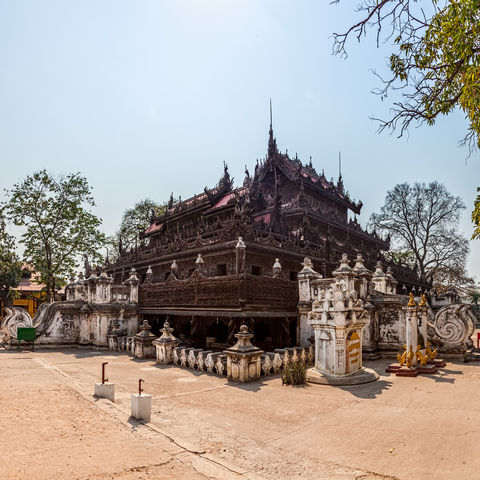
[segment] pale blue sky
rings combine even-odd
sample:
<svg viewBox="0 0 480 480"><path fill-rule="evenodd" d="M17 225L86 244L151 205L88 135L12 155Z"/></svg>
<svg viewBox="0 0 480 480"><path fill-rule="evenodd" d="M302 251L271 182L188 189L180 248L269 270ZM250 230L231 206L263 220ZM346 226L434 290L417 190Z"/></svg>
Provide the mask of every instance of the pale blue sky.
<svg viewBox="0 0 480 480"><path fill-rule="evenodd" d="M452 192L463 197L467 207L460 227L468 237L471 233L470 213L480 178L479 154L465 161L467 151L457 148L457 142L465 133L466 124L461 113L441 120L435 128L412 129L408 138L398 139L387 134L378 135L369 115L388 116L388 104L369 92L379 84L369 69L383 70L387 63L388 45L375 50L373 36L358 44L352 41L348 60L332 56L332 32L344 30L355 17L347 0L336 7L325 0L285 0L81 1L0 1L0 157L2 166L0 188L8 187L35 170L45 168L57 174L80 171L94 188L98 215L103 218L106 233L114 232L124 210L146 196L160 201L168 199L171 191L185 198L217 183L226 160L238 185L243 180L245 164L252 170L256 159L265 156L268 131L268 98L273 98L274 129L279 147L308 161L310 154L317 170L325 169L326 176L338 176L338 151L342 151L343 179L352 197L363 200L362 224L382 205L387 190L400 182L439 180ZM480 243L471 241L470 272L478 275Z"/></svg>

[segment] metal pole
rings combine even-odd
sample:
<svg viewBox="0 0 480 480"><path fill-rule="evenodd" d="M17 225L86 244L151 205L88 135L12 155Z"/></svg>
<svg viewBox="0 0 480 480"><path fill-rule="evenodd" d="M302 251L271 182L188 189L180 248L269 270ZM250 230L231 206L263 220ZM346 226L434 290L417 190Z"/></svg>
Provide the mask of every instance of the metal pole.
<svg viewBox="0 0 480 480"><path fill-rule="evenodd" d="M139 379L139 395L140 397L143 391L144 391L142 387L142 382L144 382L144 380L143 379Z"/></svg>
<svg viewBox="0 0 480 480"><path fill-rule="evenodd" d="M104 383L109 381L107 380L109 379L105 378L105 366L109 363L107 362L103 362L102 365L102 384L104 384Z"/></svg>

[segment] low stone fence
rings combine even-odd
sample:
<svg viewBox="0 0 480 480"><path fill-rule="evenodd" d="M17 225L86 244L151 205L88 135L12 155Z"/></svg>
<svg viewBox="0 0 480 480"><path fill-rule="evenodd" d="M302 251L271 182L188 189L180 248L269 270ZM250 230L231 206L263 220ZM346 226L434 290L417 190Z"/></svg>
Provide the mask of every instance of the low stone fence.
<svg viewBox="0 0 480 480"><path fill-rule="evenodd" d="M162 330L162 336L157 339L152 339L153 336L149 334L149 326L145 321L142 327L142 332L134 336L120 335L109 335L109 350L123 351L138 358L156 358L157 363L164 364L171 364L220 376L226 376L230 379L241 381L252 381L264 376L279 374L291 363L302 362L308 365L313 365L315 355L313 346L307 347L295 347L280 349L265 353L251 344L250 340L253 335L249 333L246 326L242 326L240 332L235 335L238 340L236 345L224 351L217 351L198 349L192 347L178 346L178 341L172 334L172 330L166 322Z"/></svg>
<svg viewBox="0 0 480 480"><path fill-rule="evenodd" d="M204 350L181 346L173 348L173 364L183 367L222 376L227 375L227 354L222 351L214 352L210 350ZM313 365L314 361L314 346L309 347L296 347L281 349L277 349L273 352L267 352L260 355L261 376L275 375L280 373L291 363L300 361L308 365Z"/></svg>

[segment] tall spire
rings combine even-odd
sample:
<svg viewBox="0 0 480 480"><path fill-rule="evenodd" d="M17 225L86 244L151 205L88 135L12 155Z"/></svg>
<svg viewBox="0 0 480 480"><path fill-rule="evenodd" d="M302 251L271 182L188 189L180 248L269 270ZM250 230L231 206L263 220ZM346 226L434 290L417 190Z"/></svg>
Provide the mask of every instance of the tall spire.
<svg viewBox="0 0 480 480"><path fill-rule="evenodd" d="M272 122L273 124L272 115L272 102L270 97L270 127L269 132L268 153L268 157L272 157L277 153L277 149L276 140L273 135L273 129Z"/></svg>
<svg viewBox="0 0 480 480"><path fill-rule="evenodd" d="M270 97L270 130L273 134L272 125L273 124L272 117L272 102Z"/></svg>
<svg viewBox="0 0 480 480"><path fill-rule="evenodd" d="M337 187L341 193L344 193L344 188L342 176L341 171L341 152L339 152L339 175L337 185Z"/></svg>

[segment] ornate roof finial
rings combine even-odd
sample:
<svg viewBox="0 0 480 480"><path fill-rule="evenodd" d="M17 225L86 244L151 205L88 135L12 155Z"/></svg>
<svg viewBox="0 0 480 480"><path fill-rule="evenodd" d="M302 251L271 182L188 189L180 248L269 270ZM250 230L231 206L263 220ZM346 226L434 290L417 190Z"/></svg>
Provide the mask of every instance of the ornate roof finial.
<svg viewBox="0 0 480 480"><path fill-rule="evenodd" d="M276 140L273 135L272 110L272 103L270 98L270 127L269 132L268 153L268 157L272 157L273 156L277 153L277 149Z"/></svg>
<svg viewBox="0 0 480 480"><path fill-rule="evenodd" d="M339 152L339 177L337 182L337 186L338 190L342 193L344 193L344 188L342 176L341 171L341 152Z"/></svg>
<svg viewBox="0 0 480 480"><path fill-rule="evenodd" d="M273 135L273 131L272 127L273 125L272 116L272 102L270 97L270 130L272 133Z"/></svg>

